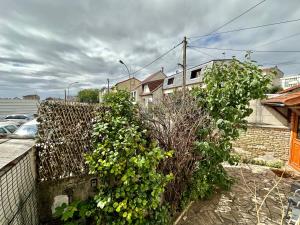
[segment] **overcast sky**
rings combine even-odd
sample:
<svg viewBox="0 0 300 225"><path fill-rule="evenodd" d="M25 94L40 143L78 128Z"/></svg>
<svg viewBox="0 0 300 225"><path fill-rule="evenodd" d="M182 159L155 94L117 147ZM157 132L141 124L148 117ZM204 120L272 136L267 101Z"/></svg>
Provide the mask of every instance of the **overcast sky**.
<svg viewBox="0 0 300 225"><path fill-rule="evenodd" d="M79 90L83 88L101 88L109 77L113 83L118 81L127 74L126 68L118 62L121 58L129 67L131 71L135 71L162 54L181 41L185 35L189 37L207 34L262 0L145 0L141 1L135 0L101 0L96 1L82 0L0 0L0 97L13 97L36 93L43 98L50 96L55 97L62 97L64 88L71 82L80 82L71 88L71 94L75 94ZM270 27L210 36L199 40L195 39L188 39L189 45L222 48L269 50L300 50L300 21ZM222 31L300 18L300 0L267 0L251 11L220 30ZM287 74L300 73L300 53L253 53L251 57L263 65L272 64L279 64L279 68ZM181 62L182 50L180 46L162 59L135 75L140 79L164 67L167 74L174 72L178 69L177 63ZM188 66L197 65L214 58L224 58L223 51L203 49L199 52L188 48ZM246 54L243 52L225 51L225 58L236 56L241 58Z"/></svg>

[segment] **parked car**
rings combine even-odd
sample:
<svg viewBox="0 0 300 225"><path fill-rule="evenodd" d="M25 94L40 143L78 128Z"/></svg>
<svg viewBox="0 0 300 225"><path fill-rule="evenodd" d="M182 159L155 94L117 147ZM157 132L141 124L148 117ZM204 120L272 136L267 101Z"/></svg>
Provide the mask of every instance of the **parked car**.
<svg viewBox="0 0 300 225"><path fill-rule="evenodd" d="M25 123L33 119L33 116L22 114L18 114L14 115L9 115L4 118L4 119L8 121L12 121L16 122L20 125Z"/></svg>
<svg viewBox="0 0 300 225"><path fill-rule="evenodd" d="M37 124L38 126L38 123L36 119L30 121L25 123L22 125L11 135L9 137L14 139L14 138L31 139L35 138L37 134L38 129Z"/></svg>
<svg viewBox="0 0 300 225"><path fill-rule="evenodd" d="M4 122L0 122L0 138L5 137L9 135L14 133L18 128L18 127L14 122L6 121Z"/></svg>

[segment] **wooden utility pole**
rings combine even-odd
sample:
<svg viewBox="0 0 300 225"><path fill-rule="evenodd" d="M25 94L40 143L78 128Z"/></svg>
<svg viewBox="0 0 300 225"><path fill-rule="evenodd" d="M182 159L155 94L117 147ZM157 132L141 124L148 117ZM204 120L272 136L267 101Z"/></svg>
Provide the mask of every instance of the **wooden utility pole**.
<svg viewBox="0 0 300 225"><path fill-rule="evenodd" d="M64 91L64 98L66 104L67 98L67 92L65 88Z"/></svg>
<svg viewBox="0 0 300 225"><path fill-rule="evenodd" d="M184 37L183 44L183 81L182 85L183 91L183 95L185 95L186 83L186 52L187 44L186 37Z"/></svg>

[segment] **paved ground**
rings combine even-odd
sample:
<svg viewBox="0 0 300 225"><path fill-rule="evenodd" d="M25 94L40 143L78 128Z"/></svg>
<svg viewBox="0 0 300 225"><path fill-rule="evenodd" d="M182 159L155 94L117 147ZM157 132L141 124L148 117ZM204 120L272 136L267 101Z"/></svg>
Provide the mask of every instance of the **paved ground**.
<svg viewBox="0 0 300 225"><path fill-rule="evenodd" d="M280 177L276 176L272 171L265 167L244 165L240 167L227 167L226 169L229 173L235 179L235 183L229 192L216 193L213 198L209 200L194 202L182 218L179 224L182 225L216 225L220 224L225 225L237 224L246 225L256 225L257 223L256 205L259 206L269 191ZM272 225L281 224L282 214L282 203L286 208L287 202L287 197L290 192L290 184L295 181L291 178L282 178L277 188L274 189L266 200L259 214L261 224ZM256 188L256 199L255 196L255 186Z"/></svg>

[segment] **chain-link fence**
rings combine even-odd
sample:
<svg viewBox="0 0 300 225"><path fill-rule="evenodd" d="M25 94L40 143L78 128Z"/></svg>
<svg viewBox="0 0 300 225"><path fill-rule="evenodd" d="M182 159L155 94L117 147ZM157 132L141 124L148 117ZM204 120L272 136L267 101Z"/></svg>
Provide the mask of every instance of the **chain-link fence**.
<svg viewBox="0 0 300 225"><path fill-rule="evenodd" d="M54 180L77 176L88 174L88 171L83 154L91 149L91 140L93 120L99 112L103 112L103 108L98 105L75 103L68 103L48 101L41 104L39 110L39 116L38 120L39 124L39 138L37 146L38 154L38 177L39 181L45 181Z"/></svg>
<svg viewBox="0 0 300 225"><path fill-rule="evenodd" d="M1 198L0 207L0 225L8 225L12 224L19 225L38 225L38 219L37 206L36 189L35 176L33 168L34 166L33 161L33 149L25 153L0 170L0 200Z"/></svg>

